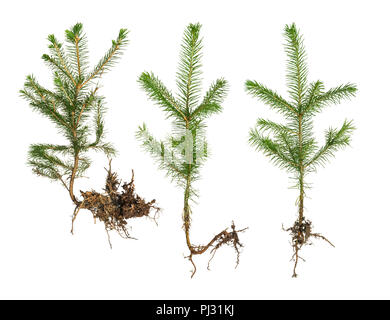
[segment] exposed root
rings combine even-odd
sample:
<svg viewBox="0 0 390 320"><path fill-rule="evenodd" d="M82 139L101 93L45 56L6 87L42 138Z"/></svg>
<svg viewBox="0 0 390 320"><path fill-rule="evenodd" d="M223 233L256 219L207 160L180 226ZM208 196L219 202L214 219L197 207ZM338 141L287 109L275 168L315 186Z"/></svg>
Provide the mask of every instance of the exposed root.
<svg viewBox="0 0 390 320"><path fill-rule="evenodd" d="M149 217L155 221L160 210L155 204L155 200L148 202L135 193L134 178L134 171L132 171L132 178L130 183L123 183L119 192L121 183L116 174L111 171L111 161L110 159L107 175L104 193L99 193L93 190L84 192L80 190L83 200L76 206L72 220L72 235L74 228L74 222L80 209L88 209L93 215L94 221L99 220L105 224L105 229L107 233L110 246L111 246L109 231L116 230L121 237L128 239L136 239L129 234L128 220L132 218L143 217ZM154 215L150 215L153 209Z"/></svg>
<svg viewBox="0 0 390 320"><path fill-rule="evenodd" d="M297 269L298 260L301 259L302 261L306 261L300 256L299 257L299 252L304 245L310 245L313 243L309 240L313 238L321 239L327 242L333 247L335 247L328 239L319 233L312 233L312 221L306 220L304 216L301 220L296 220L293 226L287 229L282 228L284 231L289 232L292 239L292 245L294 252L291 260L294 261L293 273L292 277L297 277L296 269Z"/></svg>
<svg viewBox="0 0 390 320"><path fill-rule="evenodd" d="M212 238L212 240L206 245L192 245L189 240L189 225L185 224L185 229L187 240L187 245L190 251L190 255L187 257L190 261L194 267L191 275L191 279L195 274L197 269L195 264L193 260L193 256L202 254L206 252L210 248L212 248L210 252L211 256L209 260L207 268L210 270L210 264L215 255L216 251L225 244L229 246L233 247L237 255L236 262L236 268L240 261L240 250L243 246L239 238L238 233L243 232L249 228L237 230L236 229L234 222L232 222L231 231L228 231L228 228L225 229Z"/></svg>
<svg viewBox="0 0 390 320"><path fill-rule="evenodd" d="M74 233L74 223L76 219L78 214L84 203L83 201L82 203L78 205L75 207L72 219L72 223L71 232L73 236Z"/></svg>

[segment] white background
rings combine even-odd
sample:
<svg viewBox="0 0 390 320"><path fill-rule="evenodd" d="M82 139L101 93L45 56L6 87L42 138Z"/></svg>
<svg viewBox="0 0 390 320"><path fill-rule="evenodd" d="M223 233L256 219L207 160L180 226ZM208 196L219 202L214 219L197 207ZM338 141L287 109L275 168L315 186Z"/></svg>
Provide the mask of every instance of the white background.
<svg viewBox="0 0 390 320"><path fill-rule="evenodd" d="M0 16L1 42L0 58L1 120L0 298L88 298L158 299L389 298L390 270L388 136L389 115L390 27L388 1L199 1L7 1L2 4ZM63 140L49 121L33 111L19 96L26 75L33 73L43 85L51 86L50 74L40 57L47 52L47 34L54 33L61 41L65 30L77 22L83 22L89 41L90 59L94 64L109 47L121 27L130 28L130 44L118 65L101 80L109 111L106 116L107 140L113 141L120 154L113 160L113 167L122 178L129 180L132 167L135 173L137 191L147 199L155 198L163 209L158 226L146 218L131 222L133 235L140 240L124 240L112 233L113 250L109 248L103 224L94 224L89 211L80 212L74 236L69 233L73 206L62 186L33 175L26 163L26 154L30 143L59 143ZM354 119L357 130L353 136L352 147L338 153L329 165L309 177L314 186L308 193L306 214L314 223L315 231L323 233L336 245L335 250L320 240L301 251L307 263L299 262L297 279L291 278L293 264L289 260L292 253L288 235L281 230L281 224L289 225L295 220L297 191L289 188L288 174L270 164L269 160L248 145L248 131L259 117L279 119L269 108L244 92L244 80L255 79L285 95L285 58L282 33L284 24L296 23L304 35L309 64L309 80L321 79L328 88L347 82L357 83L359 91L355 99L327 109L316 118L315 124L319 139L323 142L323 131L331 125L339 126L345 118ZM231 248L224 248L217 252L210 271L206 270L208 255L194 258L199 269L194 279L190 279L191 264L184 258L187 253L181 219L183 195L140 147L134 136L137 126L145 121L155 135L162 138L169 132L170 125L159 108L148 100L136 81L141 71L154 71L170 89L175 90L175 75L183 30L189 22L201 22L204 41L204 89L216 78L223 76L230 82L230 92L224 104L224 112L209 119L208 135L212 154L203 171L203 178L197 185L201 193L198 205L193 208L192 238L194 243L204 243L234 220L238 227L251 227L241 238L245 245L239 267L234 269L235 257ZM86 179L77 181L76 190L103 187L107 162L103 155L97 155Z"/></svg>

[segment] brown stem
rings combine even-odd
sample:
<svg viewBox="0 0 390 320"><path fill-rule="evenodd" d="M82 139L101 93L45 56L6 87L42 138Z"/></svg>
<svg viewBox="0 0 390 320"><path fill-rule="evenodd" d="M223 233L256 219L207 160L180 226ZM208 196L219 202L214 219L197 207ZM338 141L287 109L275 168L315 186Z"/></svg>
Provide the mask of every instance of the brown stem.
<svg viewBox="0 0 390 320"><path fill-rule="evenodd" d="M186 178L186 185L184 197L184 201L183 218L187 246L190 251L192 257L192 249L193 247L190 240L189 229L190 231L190 217L191 211L189 205L190 192L191 184L191 161L188 165L188 174ZM189 127L189 123L188 120L184 120L186 121L186 129L187 131ZM191 259L190 257L191 262L194 264Z"/></svg>
<svg viewBox="0 0 390 320"><path fill-rule="evenodd" d="M297 238L295 244L294 243L295 259L293 273L292 277L297 277L296 270L299 258L299 254L300 246L304 243L300 243L304 237L300 229L300 227L304 219L304 169L302 156L302 144L303 140L302 133L302 114L299 114L298 121L298 137L300 157L299 160L299 202L298 207L299 205L298 218L298 229Z"/></svg>
<svg viewBox="0 0 390 320"><path fill-rule="evenodd" d="M192 244L191 244L189 232L190 232L190 217L191 211L189 205L190 186L191 180L189 175L188 174L187 180L184 198L183 220L186 238L186 240L187 246L191 252L192 254Z"/></svg>
<svg viewBox="0 0 390 320"><path fill-rule="evenodd" d="M81 208L83 208L84 201L82 202L77 205L76 205L72 219L72 221L71 234L74 234L74 223Z"/></svg>
<svg viewBox="0 0 390 320"><path fill-rule="evenodd" d="M303 207L304 197L304 169L302 155L302 145L303 141L302 132L302 114L300 114L298 120L298 131L299 149L300 155L299 164L300 168L299 175L299 186L300 190L299 201L299 223L302 223L303 219L303 213L304 205Z"/></svg>
<svg viewBox="0 0 390 320"><path fill-rule="evenodd" d="M299 181L300 188L299 201L299 223L301 224L303 220L304 216L304 177L303 179L304 174L304 170L302 166L301 167Z"/></svg>
<svg viewBox="0 0 390 320"><path fill-rule="evenodd" d="M73 202L78 206L80 203L77 199L74 194L74 183L78 167L79 160L79 156L77 152L75 155L73 168L70 179L69 186L69 194Z"/></svg>
<svg viewBox="0 0 390 320"><path fill-rule="evenodd" d="M74 223L80 210L83 206L84 201L82 202L81 202L75 197L73 189L74 189L74 183L78 167L78 163L79 159L78 153L76 153L74 160L74 164L72 172L70 179L68 190L70 196L74 204L76 205L72 219L72 223L71 232L72 236L74 233Z"/></svg>

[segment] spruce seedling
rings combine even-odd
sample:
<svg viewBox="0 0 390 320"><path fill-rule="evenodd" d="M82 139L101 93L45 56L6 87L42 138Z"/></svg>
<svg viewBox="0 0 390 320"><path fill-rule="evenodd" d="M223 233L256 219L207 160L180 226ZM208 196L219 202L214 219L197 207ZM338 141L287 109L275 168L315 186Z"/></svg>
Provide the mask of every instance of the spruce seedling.
<svg viewBox="0 0 390 320"><path fill-rule="evenodd" d="M162 108L173 123L173 132L165 141L159 141L151 135L145 124L138 129L137 136L142 142L144 149L153 156L160 166L184 192L183 224L187 246L190 252L188 258L193 265L192 278L196 271L196 266L193 260L193 256L202 254L211 248L211 260L214 256L215 252L224 244L232 245L237 252L237 266L239 262L239 248L241 244L237 234L244 230L237 230L233 222L231 226L231 232L226 229L220 232L205 245L193 245L190 239L191 217L191 202L198 197L198 193L193 184L200 178L200 170L207 158L209 153L205 135L206 119L222 110L222 103L227 93L227 81L221 78L217 80L212 84L202 100L200 100L201 82L201 74L202 40L199 36L201 24L191 24L185 29L180 56L180 61L176 80L178 91L176 98L154 74L145 72L140 75L139 80L140 85L146 92L149 98Z"/></svg>
<svg viewBox="0 0 390 320"><path fill-rule="evenodd" d="M298 209L298 217L293 226L285 230L289 232L292 238L292 244L294 252L292 259L294 262L293 277L297 277L296 268L300 257L299 252L304 245L311 244L311 238L323 239L333 246L331 242L319 233L312 233L312 222L306 219L304 212L304 200L309 186L306 181L308 174L316 171L319 166L324 166L329 159L334 156L336 151L350 145L351 132L355 129L351 121L345 120L340 129L330 128L325 132L325 143L320 147L313 134L313 118L329 105L339 103L344 99L349 99L355 95L357 89L354 84L345 84L325 91L323 82L319 81L308 84L307 80L308 70L306 63L306 55L302 37L294 24L284 28L285 44L285 50L287 54L287 83L290 101L285 100L280 95L255 81L246 81L246 88L247 92L260 100L284 116L286 120L286 124L281 124L265 119L258 119L256 127L250 131L250 144L270 158L274 164L292 174L295 182L294 187L300 191L297 201Z"/></svg>
<svg viewBox="0 0 390 320"><path fill-rule="evenodd" d="M79 200L74 193L75 180L83 176L91 164L91 159L86 155L91 151L103 152L109 157L114 155L115 151L112 145L104 141L104 125L103 118L105 110L103 96L98 95L99 86L97 82L103 74L114 66L128 42L127 37L128 33L127 29L121 29L116 39L112 41L111 47L100 60L95 67L89 70L88 63L87 39L81 23L77 23L71 28L65 31L66 41L66 46L59 42L53 34L48 36L50 54L45 54L41 57L53 72L54 90L47 89L40 85L33 75L28 76L21 94L29 103L31 107L52 121L68 143L64 144L34 144L30 146L28 163L36 174L48 178L53 181L59 181L65 188L75 206L72 222L72 234L73 224L80 209L85 208L90 210L94 217L104 222L107 231L114 229L120 232L127 234L124 227L129 214L117 213L132 203L130 195L134 197L133 188L127 188L126 197L127 201L118 202L114 195L118 188L119 182L116 178L116 174L111 172L111 163L108 171L105 194L94 197L98 194L94 191L82 193L84 200ZM148 203L150 208L154 203ZM138 205L133 207L138 210ZM149 214L149 210L143 212Z"/></svg>

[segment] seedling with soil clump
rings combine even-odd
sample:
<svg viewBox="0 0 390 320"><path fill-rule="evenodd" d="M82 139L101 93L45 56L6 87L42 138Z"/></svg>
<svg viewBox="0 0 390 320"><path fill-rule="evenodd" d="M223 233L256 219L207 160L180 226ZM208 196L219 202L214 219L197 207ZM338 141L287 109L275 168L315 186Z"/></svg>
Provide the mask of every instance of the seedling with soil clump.
<svg viewBox="0 0 390 320"><path fill-rule="evenodd" d="M74 193L75 180L84 176L92 161L86 156L90 151L103 152L109 157L115 154L115 150L110 143L104 142L104 126L103 117L105 110L103 97L97 94L99 87L98 81L104 73L113 67L128 42L127 37L128 33L127 29L121 29L117 38L112 41L112 46L94 68L89 71L88 62L87 38L84 33L82 24L78 23L65 32L66 40L66 46L59 42L54 35L48 35L50 54L45 54L41 57L53 72L54 86L53 90L42 87L32 75L28 76L21 94L29 103L31 107L52 121L68 143L66 144L34 144L30 146L28 163L36 174L61 183L67 191L75 207L72 222L72 234L73 224L80 209L87 209L91 211L94 217L104 222L107 231L116 230L124 237L131 238L126 228L127 220L139 216L148 216L151 209L158 209L153 202L145 202L134 193L134 183L133 178L130 184L123 184L123 193L118 193L119 182L116 175L111 172L111 161L107 179L105 193L101 194L94 191L88 192L81 192L83 200L78 199Z"/></svg>
<svg viewBox="0 0 390 320"><path fill-rule="evenodd" d="M321 239L334 246L329 240L319 233L313 233L311 221L307 220L304 214L304 200L309 186L306 181L306 176L310 173L315 172L318 166L323 165L334 155L336 151L349 145L351 134L354 129L352 122L345 120L339 129L329 128L325 133L325 142L323 146L319 147L313 133L313 117L322 111L327 105L340 103L344 99L348 99L354 96L357 90L355 84L345 84L325 91L323 82L319 81L308 83L307 78L308 71L306 63L306 54L304 49L302 37L294 24L285 27L284 34L286 39L285 50L287 54L287 83L290 101L284 99L274 91L255 81L246 81L246 88L247 92L262 101L281 114L286 118L286 124L280 124L264 119L258 119L256 128L250 130L250 142L256 149L260 150L278 166L293 174L293 178L297 183L293 186L299 190L298 203L298 218L290 228L284 230L290 233L294 253L292 258L294 262L293 277L297 277L296 268L300 257L299 252L304 245L311 244L311 239Z"/></svg>

